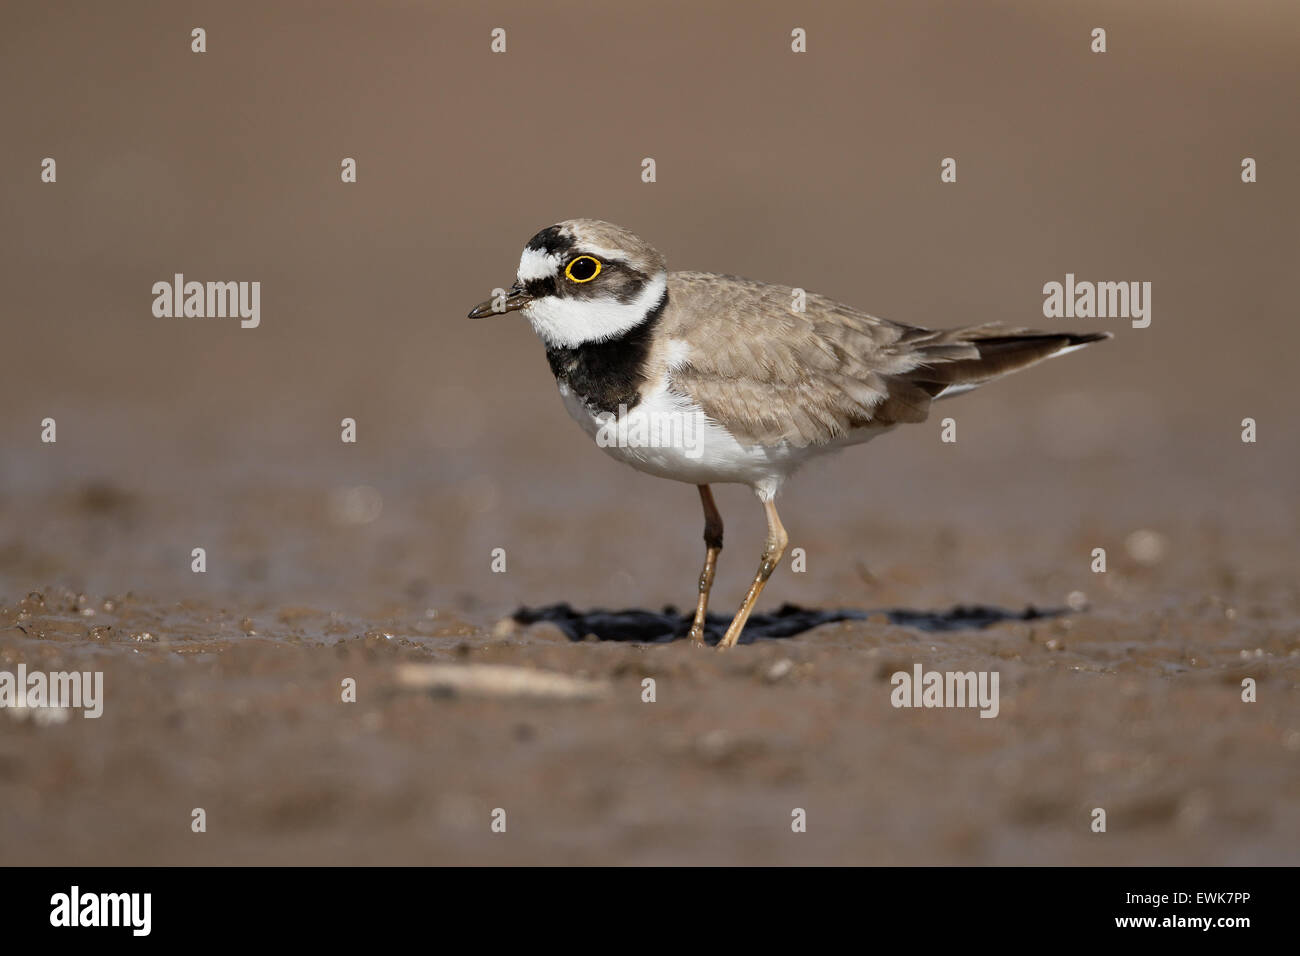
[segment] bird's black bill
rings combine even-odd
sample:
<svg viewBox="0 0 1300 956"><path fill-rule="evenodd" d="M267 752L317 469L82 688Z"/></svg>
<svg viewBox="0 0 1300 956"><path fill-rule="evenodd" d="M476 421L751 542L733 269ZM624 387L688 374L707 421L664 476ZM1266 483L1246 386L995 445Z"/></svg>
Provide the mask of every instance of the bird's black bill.
<svg viewBox="0 0 1300 956"><path fill-rule="evenodd" d="M467 316L471 319L477 319L507 313L521 309L531 301L532 297L517 285L503 296L499 296L485 301L476 306Z"/></svg>

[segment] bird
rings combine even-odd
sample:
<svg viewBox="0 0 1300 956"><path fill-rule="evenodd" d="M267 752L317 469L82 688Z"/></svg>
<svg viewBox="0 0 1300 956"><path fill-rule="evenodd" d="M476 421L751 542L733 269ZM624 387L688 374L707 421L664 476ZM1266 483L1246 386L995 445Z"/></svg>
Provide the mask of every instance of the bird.
<svg viewBox="0 0 1300 956"><path fill-rule="evenodd" d="M705 553L689 640L703 647L707 610L723 539L723 522L710 485L731 483L750 486L764 509L768 530L756 575L717 647L734 648L759 597L790 542L775 500L784 483L807 461L870 440L900 425L925 421L932 402L961 394L1009 373L1110 337L1108 332L1042 332L990 323L935 330L885 319L802 289L709 272L668 272L663 254L628 229L599 219L564 220L537 232L523 248L514 283L472 309L471 320L520 311L540 338L566 410L606 453L644 473L696 485L703 510Z"/></svg>

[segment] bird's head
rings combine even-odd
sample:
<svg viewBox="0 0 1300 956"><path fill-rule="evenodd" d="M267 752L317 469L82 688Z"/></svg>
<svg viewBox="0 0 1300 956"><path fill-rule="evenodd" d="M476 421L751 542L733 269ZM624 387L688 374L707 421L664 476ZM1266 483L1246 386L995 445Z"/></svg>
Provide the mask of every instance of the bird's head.
<svg viewBox="0 0 1300 956"><path fill-rule="evenodd" d="M631 232L611 223L588 219L574 219L555 224L537 233L524 247L514 286L503 294L480 304L468 314L471 319L521 311L549 348L572 348L617 338L640 325L662 308L667 292L667 274L662 254Z"/></svg>

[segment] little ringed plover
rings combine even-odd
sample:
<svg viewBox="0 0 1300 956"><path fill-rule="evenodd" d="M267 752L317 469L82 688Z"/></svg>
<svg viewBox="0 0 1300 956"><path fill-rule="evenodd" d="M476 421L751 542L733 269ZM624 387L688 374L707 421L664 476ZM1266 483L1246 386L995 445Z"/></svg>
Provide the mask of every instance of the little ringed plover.
<svg viewBox="0 0 1300 956"><path fill-rule="evenodd" d="M703 644L705 617L724 528L710 489L711 482L750 485L765 508L768 532L758 571L719 648L734 647L763 588L789 543L774 502L780 487L802 464L817 456L869 440L901 424L925 421L932 401L963 393L1016 370L1108 337L1109 333L1040 332L989 324L937 331L879 318L819 295L806 293L799 311L799 290L726 275L698 272L668 272L662 254L630 231L605 221L573 218L541 230L524 247L513 287L469 312L470 319L521 311L541 339L568 413L612 456L643 472L697 485L703 507L706 553L690 640Z"/></svg>

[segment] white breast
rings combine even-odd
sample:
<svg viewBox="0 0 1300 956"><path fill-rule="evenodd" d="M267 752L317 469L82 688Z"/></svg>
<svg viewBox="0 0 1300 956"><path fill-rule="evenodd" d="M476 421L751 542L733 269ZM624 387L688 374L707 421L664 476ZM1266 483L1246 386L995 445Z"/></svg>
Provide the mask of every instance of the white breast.
<svg viewBox="0 0 1300 956"><path fill-rule="evenodd" d="M635 408L615 414L595 412L562 384L559 388L567 411L609 455L641 471L661 477L693 484L720 483L741 483L753 487L763 501L772 498L785 480L807 460L840 447L840 444L797 448L784 443L775 446L743 445L719 424L707 418L700 407L688 398L671 392L666 375L653 390L646 391ZM853 444L868 440L876 434L855 433Z"/></svg>

